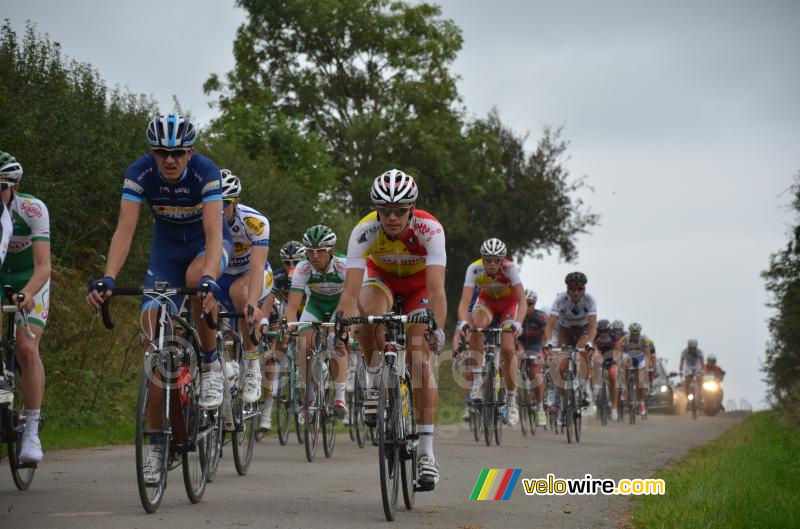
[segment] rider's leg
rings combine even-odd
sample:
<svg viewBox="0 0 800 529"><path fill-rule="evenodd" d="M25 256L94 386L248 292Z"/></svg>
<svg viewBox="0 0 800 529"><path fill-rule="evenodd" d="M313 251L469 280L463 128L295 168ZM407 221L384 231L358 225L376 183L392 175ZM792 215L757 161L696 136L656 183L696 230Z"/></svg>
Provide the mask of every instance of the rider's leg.
<svg viewBox="0 0 800 529"><path fill-rule="evenodd" d="M533 386L533 392L538 403L536 408L541 411L543 410L544 400L544 392L545 386L543 372L543 356L541 352L538 352L535 361L530 364L530 373L529 373Z"/></svg>
<svg viewBox="0 0 800 529"><path fill-rule="evenodd" d="M654 378L656 363L656 358L655 354L651 353L648 356L648 387L651 392Z"/></svg>
<svg viewBox="0 0 800 529"><path fill-rule="evenodd" d="M41 444L38 439L38 432L40 413L44 392L45 374L39 353L39 345L44 328L32 323L29 330L36 336L32 339L27 336L21 324L17 326L15 352L21 371L22 391L23 401L26 411L26 425L23 435L21 457L26 460L40 461L42 457Z"/></svg>
<svg viewBox="0 0 800 529"><path fill-rule="evenodd" d="M602 370L603 356L597 349L594 353L590 353L591 358L593 387L593 397L596 402L602 383L601 376L602 378Z"/></svg>
<svg viewBox="0 0 800 529"><path fill-rule="evenodd" d="M483 333L470 332L469 339L470 349L475 360L476 368L476 372L480 373L483 364L484 352L484 338ZM473 311L471 319L472 320L471 327L478 328L486 328L490 326L493 316L487 307L478 304ZM472 385L473 399L483 399L483 394L481 388L483 382L482 377L479 375L473 377Z"/></svg>
<svg viewBox="0 0 800 529"><path fill-rule="evenodd" d="M409 353L411 357L411 369L413 385L413 398L415 416L420 417L419 426L420 437L419 442L420 456L428 456L433 457L433 426L436 418L438 401L438 394L436 382L432 369L432 353L424 335L426 327L422 325L412 325L407 332L409 347Z"/></svg>
<svg viewBox="0 0 800 529"><path fill-rule="evenodd" d="M349 360L348 353L344 344L341 343L336 345L334 350L330 352L330 363L332 374L334 381L335 396L336 406L342 416L346 413L346 399L345 395Z"/></svg>
<svg viewBox="0 0 800 529"><path fill-rule="evenodd" d="M579 338L576 346L579 353L577 357L579 380L582 380L582 390L584 402L583 404L587 405L591 398L591 366L592 366L590 354L585 347L588 340L588 334L582 334Z"/></svg>
<svg viewBox="0 0 800 529"><path fill-rule="evenodd" d="M514 425L518 422L517 395L517 381L519 374L518 365L516 355L516 341L513 333L502 333L500 342L503 370L503 376L505 388L506 405L509 413L509 424Z"/></svg>
<svg viewBox="0 0 800 529"><path fill-rule="evenodd" d="M608 380L609 394L612 406L612 409L616 409L617 405L617 380L619 371L618 367L621 363L621 359L617 353L613 351L612 357L615 361L608 369Z"/></svg>
<svg viewBox="0 0 800 529"><path fill-rule="evenodd" d="M242 346L245 363L243 397L246 402L255 402L260 398L261 390L261 369L257 349L257 345L252 343L250 336L250 326L246 318L239 318L239 327L242 337ZM235 279L229 288L229 295L237 311L246 313L246 308L249 298L249 273L244 273ZM253 323L257 326L258 322Z"/></svg>

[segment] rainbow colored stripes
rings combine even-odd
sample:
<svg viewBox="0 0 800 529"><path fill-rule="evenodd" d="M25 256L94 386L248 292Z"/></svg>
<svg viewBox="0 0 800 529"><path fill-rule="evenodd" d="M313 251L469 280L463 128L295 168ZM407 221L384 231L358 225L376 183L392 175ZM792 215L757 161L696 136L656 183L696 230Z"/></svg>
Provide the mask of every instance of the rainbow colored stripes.
<svg viewBox="0 0 800 529"><path fill-rule="evenodd" d="M521 469L483 469L469 499L472 500L509 500L521 473Z"/></svg>

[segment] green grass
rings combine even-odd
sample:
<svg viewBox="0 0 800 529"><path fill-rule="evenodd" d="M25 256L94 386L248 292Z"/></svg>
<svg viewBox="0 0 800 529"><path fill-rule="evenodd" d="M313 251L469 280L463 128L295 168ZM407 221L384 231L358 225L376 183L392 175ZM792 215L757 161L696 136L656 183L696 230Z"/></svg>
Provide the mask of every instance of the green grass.
<svg viewBox="0 0 800 529"><path fill-rule="evenodd" d="M73 449L114 444L132 444L134 440L134 423L131 419L129 424L102 426L69 427L45 425L42 430L41 437L45 450L54 450Z"/></svg>
<svg viewBox="0 0 800 529"><path fill-rule="evenodd" d="M800 527L800 435L781 424L779 415L774 412L760 412L749 416L746 420L707 445L693 450L676 466L658 473L653 477L665 479L667 493L662 496L644 496L637 500L633 516L633 526L639 528L679 528L683 529L748 528L760 527L771 528Z"/></svg>

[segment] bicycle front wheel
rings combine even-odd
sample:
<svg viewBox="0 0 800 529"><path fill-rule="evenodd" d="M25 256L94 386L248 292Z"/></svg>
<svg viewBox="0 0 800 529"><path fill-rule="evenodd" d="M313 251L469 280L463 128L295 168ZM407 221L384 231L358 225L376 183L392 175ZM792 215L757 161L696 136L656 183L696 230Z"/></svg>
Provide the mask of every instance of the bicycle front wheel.
<svg viewBox="0 0 800 529"><path fill-rule="evenodd" d="M497 418L497 404L495 400L494 375L495 369L491 362L487 369L484 381L483 404L483 423L484 439L486 446L491 446L493 431L494 433L494 422Z"/></svg>
<svg viewBox="0 0 800 529"><path fill-rule="evenodd" d="M36 467L36 463L23 463L20 459L21 441L25 426L25 417L21 415L21 410L8 408L3 410L2 425L0 429L9 432L7 444L8 454L12 478L16 487L21 491L28 490L33 480ZM21 402L20 398L17 402Z"/></svg>
<svg viewBox="0 0 800 529"><path fill-rule="evenodd" d="M138 490L142 505L147 513L154 513L159 507L163 499L167 482L167 464L170 452L170 435L164 426L169 420L169 416L164 410L164 404L167 390L162 383L155 378L159 370L158 354L151 354L146 368L141 377L136 411L135 444L136 474ZM155 426L147 426L147 412L150 407L159 407L161 425ZM150 469L150 462L158 461L158 452L160 452L160 464L158 469Z"/></svg>
<svg viewBox="0 0 800 529"><path fill-rule="evenodd" d="M212 412L201 409L198 400L200 393L200 369L194 367L187 402L182 408L188 441L183 447L182 466L185 488L187 496L191 503L197 503L202 499L207 483L207 474L210 457L209 437L214 428L214 423L211 417ZM179 398L177 390L173 396Z"/></svg>
<svg viewBox="0 0 800 529"><path fill-rule="evenodd" d="M208 441L209 447L209 461L206 479L208 482L212 482L216 475L218 468L221 456L225 432L223 426L223 419L218 412L213 417L214 423L213 428L209 435Z"/></svg>
<svg viewBox="0 0 800 529"><path fill-rule="evenodd" d="M326 458L330 458L333 454L336 440L336 435L337 417L335 413L335 396L334 385L331 379L330 367L327 360L319 360L321 380L320 385L323 390L323 395L321 413L321 418L324 454Z"/></svg>
<svg viewBox="0 0 800 529"><path fill-rule="evenodd" d="M399 429L397 408L399 404L399 380L397 376L390 373L391 368L384 366L380 374L377 433L378 443L379 472L382 502L385 516L388 521L394 521L399 494L400 476L400 462L398 444Z"/></svg>
<svg viewBox="0 0 800 529"><path fill-rule="evenodd" d="M306 361L306 390L305 403L306 417L304 427L304 440L306 457L309 462L313 462L316 454L321 423L321 409L323 405L323 388L320 383L321 379L321 370L317 368L318 362L312 357ZM310 393L313 393L313 397L309 398Z"/></svg>
<svg viewBox="0 0 800 529"><path fill-rule="evenodd" d="M638 376L638 372L634 372L634 375L628 377L628 400L630 404L629 411L629 421L631 425L635 424L638 411L637 406L638 408L637 396L638 398L637 390L636 377Z"/></svg>
<svg viewBox="0 0 800 529"><path fill-rule="evenodd" d="M409 510L413 509L415 501L416 487L418 477L417 472L418 434L413 405L413 394L410 376L407 372L404 381L406 390L400 393L402 405L400 407L402 418L405 422L404 434L406 438L402 440L403 444L400 449L402 490L405 507Z"/></svg>
<svg viewBox="0 0 800 529"><path fill-rule="evenodd" d="M574 430L575 438L576 442L580 443L581 439L582 417L582 413L581 409L578 405L578 402L582 395L583 394L577 388L574 393L573 401L575 405L573 409L573 413L572 418Z"/></svg>
<svg viewBox="0 0 800 529"><path fill-rule="evenodd" d="M562 419L566 434L568 443L572 443L574 436L574 424L572 419L575 408L575 392L573 386L574 382L568 377L563 397Z"/></svg>
<svg viewBox="0 0 800 529"><path fill-rule="evenodd" d="M350 415L350 426L354 431L357 443L359 448L363 448L367 439L366 425L364 421L364 411L363 406L365 394L366 372L366 367L363 360L359 359L354 377L354 385L352 395L352 403L349 411Z"/></svg>
<svg viewBox="0 0 800 529"><path fill-rule="evenodd" d="M235 427L232 436L233 441L232 443L234 464L238 474L242 476L246 475L252 460L253 449L255 441L256 422L258 419L258 413L253 409L258 403L250 404L246 404L241 400L241 396L237 395L234 404L234 409Z"/></svg>
<svg viewBox="0 0 800 529"><path fill-rule="evenodd" d="M518 389L518 398L520 413L520 428L523 436L527 436L527 426L529 404L528 402L529 396L527 388L525 387L527 382L526 378L521 377L521 383Z"/></svg>
<svg viewBox="0 0 800 529"><path fill-rule="evenodd" d="M279 442L283 447L287 444L289 437L290 423L294 405L292 391L294 388L294 381L292 380L291 361L288 359L289 365L281 370L276 376L280 384L279 393L274 403L276 410L277 433Z"/></svg>

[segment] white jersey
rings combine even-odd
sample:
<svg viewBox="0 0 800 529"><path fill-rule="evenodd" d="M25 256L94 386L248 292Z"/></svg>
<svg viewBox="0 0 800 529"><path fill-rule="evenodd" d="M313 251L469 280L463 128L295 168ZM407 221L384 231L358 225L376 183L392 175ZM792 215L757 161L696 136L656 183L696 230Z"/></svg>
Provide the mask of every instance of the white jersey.
<svg viewBox="0 0 800 529"><path fill-rule="evenodd" d="M2 208L2 212L0 216L0 266L4 262L7 252L13 228L10 214L6 206L0 202L0 208Z"/></svg>
<svg viewBox="0 0 800 529"><path fill-rule="evenodd" d="M559 324L563 327L572 328L585 326L588 322L588 317L597 314L597 309L595 299L586 292L578 303L573 304L567 292L559 293L551 306L550 315L557 315Z"/></svg>
<svg viewBox="0 0 800 529"><path fill-rule="evenodd" d="M689 354L688 348L685 348L681 354L681 360L683 360L685 365L697 365L698 363L703 366L704 362L704 354L700 348L696 348L696 354L693 356Z"/></svg>
<svg viewBox="0 0 800 529"><path fill-rule="evenodd" d="M323 272L317 271L308 259L301 260L297 266L292 278L291 291L304 293L310 298L326 300L338 299L343 290L346 273L346 261L343 255L333 254L327 269Z"/></svg>
<svg viewBox="0 0 800 529"><path fill-rule="evenodd" d="M225 274L237 275L247 271L249 267L249 261L252 246L269 246L269 223L266 217L252 208L239 204L236 208L231 226L233 242L233 254L225 270Z"/></svg>

